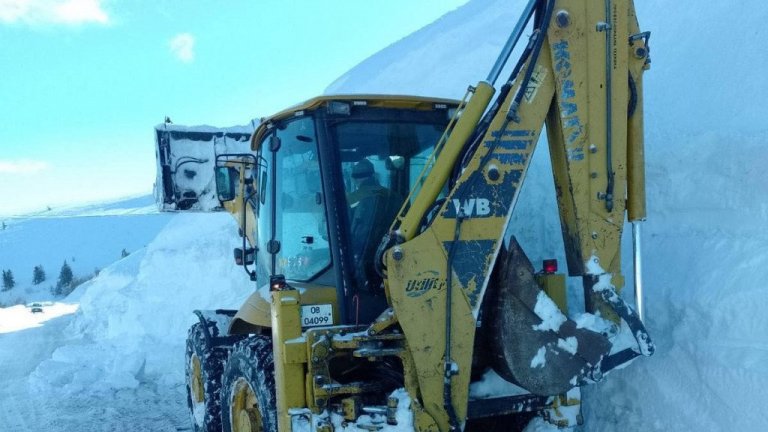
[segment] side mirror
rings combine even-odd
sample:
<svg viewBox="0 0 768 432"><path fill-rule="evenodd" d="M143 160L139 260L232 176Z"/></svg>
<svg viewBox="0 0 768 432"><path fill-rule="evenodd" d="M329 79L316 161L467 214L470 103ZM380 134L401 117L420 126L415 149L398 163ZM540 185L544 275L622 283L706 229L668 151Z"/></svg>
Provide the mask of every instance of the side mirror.
<svg viewBox="0 0 768 432"><path fill-rule="evenodd" d="M239 180L239 172L236 168L229 166L216 166L215 171L216 187L218 198L221 202L231 201L235 199L237 192L237 187Z"/></svg>

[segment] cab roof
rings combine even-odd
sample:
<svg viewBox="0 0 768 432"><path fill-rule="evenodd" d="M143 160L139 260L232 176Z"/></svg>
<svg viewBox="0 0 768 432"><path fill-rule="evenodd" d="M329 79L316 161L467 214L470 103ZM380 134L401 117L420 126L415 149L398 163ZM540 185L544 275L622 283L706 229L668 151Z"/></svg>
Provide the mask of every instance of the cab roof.
<svg viewBox="0 0 768 432"><path fill-rule="evenodd" d="M421 110L433 110L436 104L443 104L447 107L459 106L460 101L452 99L402 95L353 94L355 95L327 95L315 97L306 101L283 110L271 116L263 118L251 138L251 150L257 150L257 145L267 133L273 123L295 116L299 112L307 110L313 111L331 101L348 102L365 101L366 106L373 107L408 109Z"/></svg>

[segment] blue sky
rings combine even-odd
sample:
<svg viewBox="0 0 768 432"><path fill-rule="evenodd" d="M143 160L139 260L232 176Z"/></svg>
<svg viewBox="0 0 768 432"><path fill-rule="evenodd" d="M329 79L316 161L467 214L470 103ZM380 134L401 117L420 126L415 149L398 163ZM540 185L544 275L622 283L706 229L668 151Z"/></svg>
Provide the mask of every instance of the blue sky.
<svg viewBox="0 0 768 432"><path fill-rule="evenodd" d="M0 150L0 214L11 214L76 203L150 192L155 173L152 128L167 115L177 124L226 126L241 124L321 93L330 82L370 55L463 4L468 0L228 0L224 2L211 0L0 0Z"/></svg>

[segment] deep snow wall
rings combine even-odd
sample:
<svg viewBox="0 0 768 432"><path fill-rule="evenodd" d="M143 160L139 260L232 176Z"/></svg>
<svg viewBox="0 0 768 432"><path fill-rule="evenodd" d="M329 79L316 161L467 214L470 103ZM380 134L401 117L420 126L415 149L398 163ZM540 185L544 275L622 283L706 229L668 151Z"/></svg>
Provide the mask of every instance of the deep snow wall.
<svg viewBox="0 0 768 432"><path fill-rule="evenodd" d="M768 416L758 395L768 386L768 319L762 309L768 302L768 234L764 228L768 219L768 183L766 179L768 128L768 87L763 83L768 60L761 43L767 37L768 4L755 0L709 2L648 0L635 2L642 30L651 30L651 70L645 73L646 153L649 216L643 231L647 325L659 348L653 358L639 360L585 390L585 431L640 430L762 431L768 429ZM327 93L390 93L461 97L467 86L484 79L525 3L521 1L475 0L362 62L327 88ZM546 146L541 142L534 158L510 231L519 237L533 261L553 255L562 259L559 227ZM624 247L624 270L631 275L631 248Z"/></svg>
<svg viewBox="0 0 768 432"><path fill-rule="evenodd" d="M159 388L178 386L184 382L184 347L187 330L198 318L191 312L196 309L238 308L242 302L255 288L241 268L235 266L231 258L231 250L238 244L237 227L229 214L177 214L148 246L104 270L83 288L79 297L80 309L62 337L66 342L35 370L30 381L44 393L53 387L66 393L91 392L112 392L122 389L133 389L148 383Z"/></svg>

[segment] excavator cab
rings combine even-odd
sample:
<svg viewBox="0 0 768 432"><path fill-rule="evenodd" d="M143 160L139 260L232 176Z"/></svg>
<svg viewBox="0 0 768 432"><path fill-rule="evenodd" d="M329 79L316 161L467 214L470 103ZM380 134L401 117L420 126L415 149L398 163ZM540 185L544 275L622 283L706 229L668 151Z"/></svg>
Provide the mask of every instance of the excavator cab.
<svg viewBox="0 0 768 432"><path fill-rule="evenodd" d="M244 229L255 245L254 275L260 286L276 275L282 275L289 284L336 287L339 324L368 324L387 307L381 273L376 271L375 255L380 242L419 179L458 104L450 100L409 97L370 97L351 99L342 97L320 97L264 120L252 137L252 147L256 156L237 154L220 156L217 163L217 196L230 210L237 195L246 203L237 210L249 214ZM231 179L243 180L243 184L231 183ZM237 187L245 188L241 194L234 192Z"/></svg>

